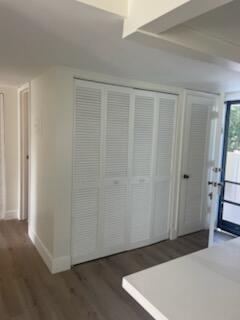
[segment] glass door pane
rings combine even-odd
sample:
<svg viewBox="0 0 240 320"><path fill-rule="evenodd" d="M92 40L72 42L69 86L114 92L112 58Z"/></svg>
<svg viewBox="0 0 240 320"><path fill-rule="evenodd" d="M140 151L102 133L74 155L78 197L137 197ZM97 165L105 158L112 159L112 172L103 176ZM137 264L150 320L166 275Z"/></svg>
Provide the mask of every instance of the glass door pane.
<svg viewBox="0 0 240 320"><path fill-rule="evenodd" d="M223 186L220 199L218 227L226 231L236 234L240 235L240 104L239 100L234 102L228 102L227 105L226 117L225 130L222 171L222 182L221 180Z"/></svg>
<svg viewBox="0 0 240 320"><path fill-rule="evenodd" d="M240 207L238 206L233 205L225 202L223 205L223 220L239 225L240 223Z"/></svg>

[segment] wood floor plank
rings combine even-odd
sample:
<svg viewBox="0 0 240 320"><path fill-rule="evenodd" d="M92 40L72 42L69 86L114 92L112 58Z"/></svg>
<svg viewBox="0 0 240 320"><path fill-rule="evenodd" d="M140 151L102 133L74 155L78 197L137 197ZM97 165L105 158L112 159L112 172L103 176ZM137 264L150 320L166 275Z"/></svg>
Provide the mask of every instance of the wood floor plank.
<svg viewBox="0 0 240 320"><path fill-rule="evenodd" d="M204 231L185 236L173 241L165 241L146 247L122 253L90 262L75 266L71 270L55 275L51 275L29 238L27 232L27 223L14 220L12 221L0 221L0 320L120 320L124 319L139 320L149 320L153 319L121 288L122 277L127 275L193 252L205 248L207 244L208 233Z"/></svg>

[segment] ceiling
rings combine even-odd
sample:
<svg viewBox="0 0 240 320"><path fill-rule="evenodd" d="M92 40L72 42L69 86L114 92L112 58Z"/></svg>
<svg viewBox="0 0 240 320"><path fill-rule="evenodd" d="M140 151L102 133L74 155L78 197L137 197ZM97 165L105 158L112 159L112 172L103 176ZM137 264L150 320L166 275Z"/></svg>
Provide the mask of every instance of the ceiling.
<svg viewBox="0 0 240 320"><path fill-rule="evenodd" d="M202 32L209 36L217 38L233 44L240 47L240 24L239 20L240 8L240 0L235 0L235 1L204 14L185 23L185 25Z"/></svg>
<svg viewBox="0 0 240 320"><path fill-rule="evenodd" d="M0 0L0 85L20 85L36 76L47 68L54 65L62 65L84 69L89 71L102 72L110 75L177 86L194 89L217 92L224 90L229 91L240 90L240 73L226 69L214 64L198 61L162 50L147 47L130 40L122 39L123 19L117 16L80 3L74 0ZM191 23L200 24L195 18Z"/></svg>

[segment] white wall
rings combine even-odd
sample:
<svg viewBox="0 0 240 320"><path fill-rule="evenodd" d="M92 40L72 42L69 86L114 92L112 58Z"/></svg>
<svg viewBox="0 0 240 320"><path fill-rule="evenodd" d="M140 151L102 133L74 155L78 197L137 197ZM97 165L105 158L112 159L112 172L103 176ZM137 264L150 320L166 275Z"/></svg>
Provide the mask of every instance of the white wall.
<svg viewBox="0 0 240 320"><path fill-rule="evenodd" d="M0 88L0 91L4 93L4 112L5 134L5 153L6 175L6 208L5 219L17 218L18 210L18 115L17 92L17 88L11 87Z"/></svg>
<svg viewBox="0 0 240 320"><path fill-rule="evenodd" d="M72 142L73 120L73 104L74 82L72 70L67 68L57 68L56 73L57 99L57 108L56 147L56 192L57 196L55 209L54 230L54 271L68 269L71 264L70 258L71 224L71 198L72 176Z"/></svg>
<svg viewBox="0 0 240 320"><path fill-rule="evenodd" d="M31 161L30 184L31 188L30 197L29 232L30 237L34 243L45 262L53 273L69 269L71 265L70 258L70 248L71 234L70 230L71 216L71 181L72 159L72 114L73 92L73 75L69 68L53 68L35 79L31 83L31 140L30 147Z"/></svg>
<svg viewBox="0 0 240 320"><path fill-rule="evenodd" d="M53 230L53 223L55 207L56 165L55 151L56 147L56 90L55 71L52 69L31 82L31 135L30 150L31 160L30 184L31 188L30 197L29 228L29 234L34 240L44 256L45 262L50 266L52 255L53 257L53 241L54 237Z"/></svg>

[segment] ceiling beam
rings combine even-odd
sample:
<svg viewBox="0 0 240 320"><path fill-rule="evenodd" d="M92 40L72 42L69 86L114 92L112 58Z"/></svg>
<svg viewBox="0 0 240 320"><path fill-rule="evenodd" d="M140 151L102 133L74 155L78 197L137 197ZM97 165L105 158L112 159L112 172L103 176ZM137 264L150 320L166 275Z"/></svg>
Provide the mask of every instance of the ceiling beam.
<svg viewBox="0 0 240 320"><path fill-rule="evenodd" d="M129 36L129 39L136 41L146 46L156 48L193 59L217 64L225 68L235 71L240 72L240 49L238 45L213 37L192 29L184 25L160 34L156 34L143 30L139 30Z"/></svg>
<svg viewBox="0 0 240 320"><path fill-rule="evenodd" d="M129 0L128 9L128 16L124 22L123 37L126 37L135 32L140 28L150 32L159 33L163 32L169 29L185 22L193 18L224 5L228 3L234 1L232 0L159 0Z"/></svg>

